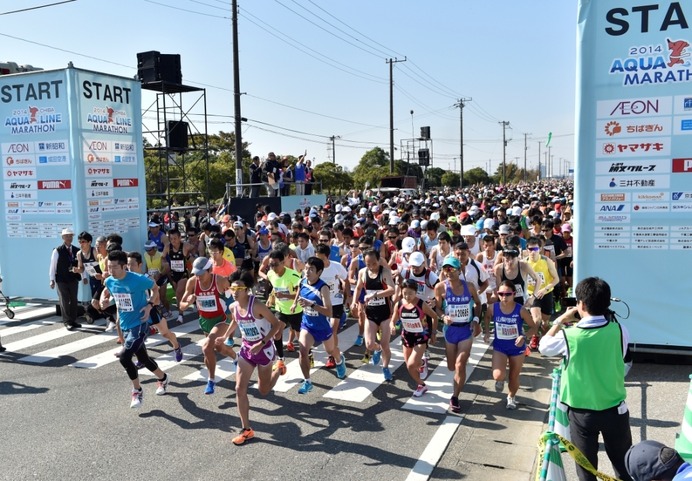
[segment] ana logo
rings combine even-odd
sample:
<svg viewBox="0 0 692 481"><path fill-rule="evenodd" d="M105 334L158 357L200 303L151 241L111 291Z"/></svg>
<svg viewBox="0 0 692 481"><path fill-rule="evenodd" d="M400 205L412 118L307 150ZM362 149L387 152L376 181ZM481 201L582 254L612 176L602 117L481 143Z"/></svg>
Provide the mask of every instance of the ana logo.
<svg viewBox="0 0 692 481"><path fill-rule="evenodd" d="M620 212L624 210L625 206L624 204L613 204L611 205L605 205L601 206L600 211L603 212Z"/></svg>
<svg viewBox="0 0 692 481"><path fill-rule="evenodd" d="M614 121L609 121L605 126L604 130L607 135L612 137L613 135L621 133L622 129L621 125L618 122Z"/></svg>

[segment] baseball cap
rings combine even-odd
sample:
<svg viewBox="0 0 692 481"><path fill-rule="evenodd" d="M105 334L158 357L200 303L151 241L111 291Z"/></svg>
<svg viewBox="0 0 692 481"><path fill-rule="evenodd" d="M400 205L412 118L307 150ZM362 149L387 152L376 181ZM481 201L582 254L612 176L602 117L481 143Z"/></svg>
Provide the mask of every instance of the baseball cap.
<svg viewBox="0 0 692 481"><path fill-rule="evenodd" d="M411 254L409 258L409 265L413 266L414 267L419 267L425 264L425 255L421 252L418 251Z"/></svg>
<svg viewBox="0 0 692 481"><path fill-rule="evenodd" d="M191 271L193 274L198 275L202 274L206 271L211 268L213 264L212 260L202 256L197 258L193 263Z"/></svg>
<svg viewBox="0 0 692 481"><path fill-rule="evenodd" d="M148 227L152 228L159 227L159 224L155 222L154 223L153 221L148 223Z"/></svg>
<svg viewBox="0 0 692 481"><path fill-rule="evenodd" d="M463 226L462 227L460 231L460 235L465 236L472 236L476 234L477 229L472 225L468 224Z"/></svg>
<svg viewBox="0 0 692 481"><path fill-rule="evenodd" d="M156 243L152 241L149 241L144 244L144 249L147 250L158 248Z"/></svg>
<svg viewBox="0 0 692 481"><path fill-rule="evenodd" d="M450 256L450 257L445 258L443 262L442 267L448 266L452 266L455 269L459 269L461 268L460 261L455 257Z"/></svg>
<svg viewBox="0 0 692 481"><path fill-rule="evenodd" d="M519 252L516 248L512 247L508 248L503 249L503 255L507 257L517 257L519 256Z"/></svg>
<svg viewBox="0 0 692 481"><path fill-rule="evenodd" d="M269 230L264 227L262 227L258 232L259 235L267 235L269 234Z"/></svg>
<svg viewBox="0 0 692 481"><path fill-rule="evenodd" d="M407 237L402 240L402 252L405 253L410 253L414 251L416 244L416 240L412 237Z"/></svg>
<svg viewBox="0 0 692 481"><path fill-rule="evenodd" d="M388 225L389 223L390 227L391 225L395 225L399 223L400 219L398 216L394 215L392 215L389 219Z"/></svg>
<svg viewBox="0 0 692 481"><path fill-rule="evenodd" d="M272 221L276 219L277 218L277 214L273 212L272 212L268 214L267 219L268 221Z"/></svg>
<svg viewBox="0 0 692 481"><path fill-rule="evenodd" d="M660 480L673 479L676 474L677 467L683 460L677 451L659 442L651 440L645 440L633 446L631 446L625 455L625 463L628 474L636 481L649 481L653 479L662 479Z"/></svg>
<svg viewBox="0 0 692 481"><path fill-rule="evenodd" d="M499 227L499 234L510 234L510 228L508 224L504 224Z"/></svg>
<svg viewBox="0 0 692 481"><path fill-rule="evenodd" d="M421 224L420 220L413 220L411 224L411 228L414 229L416 229L421 228Z"/></svg>
<svg viewBox="0 0 692 481"><path fill-rule="evenodd" d="M233 227L241 227L241 229L244 225L242 221L236 221L233 223Z"/></svg>
<svg viewBox="0 0 692 481"><path fill-rule="evenodd" d="M567 223L566 223L562 225L561 230L563 232L572 232L572 227Z"/></svg>

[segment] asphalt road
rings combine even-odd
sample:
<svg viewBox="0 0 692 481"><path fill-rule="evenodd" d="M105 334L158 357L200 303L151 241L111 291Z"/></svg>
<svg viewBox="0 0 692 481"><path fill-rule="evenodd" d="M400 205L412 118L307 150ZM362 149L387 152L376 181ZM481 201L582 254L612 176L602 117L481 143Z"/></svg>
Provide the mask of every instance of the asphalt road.
<svg viewBox="0 0 692 481"><path fill-rule="evenodd" d="M430 391L416 403L411 397L413 387L403 366L398 339L393 341L394 383L384 383L379 369L361 364L362 348L352 345L356 330L351 320L339 337L347 359L347 380L339 382L334 372L321 366L327 355L316 350L315 389L307 395L298 395L297 353L287 353L289 372L265 399L250 388L251 421L257 437L244 446L236 447L229 441L240 430L231 364L224 360L217 375L222 377L213 396L203 395L205 375L199 344L202 336L192 312L187 314L184 325L170 325L177 332L186 357L180 364L170 358L171 347L159 335L152 336L150 352L172 379L168 394L155 397L156 381L142 371L145 400L141 410L129 409L130 381L112 353L118 349L113 334L104 333L103 325L86 326L78 332L68 333L49 309L33 306L20 309L12 322L0 315L0 336L8 351L0 356L0 397L2 404L0 447L0 480L223 479L229 477L248 480L330 479L335 480L494 479L530 479L538 437L544 428L550 392L550 372L555 362L534 354L526 361L517 411L506 411L503 394L495 393L489 377L489 351L480 341L475 344L469 381L462 397L462 415L450 415L446 410L450 388L449 371L439 364L443 357L441 341L432 350ZM645 365L636 366L628 383L634 433L671 443L682 416L691 366Z"/></svg>

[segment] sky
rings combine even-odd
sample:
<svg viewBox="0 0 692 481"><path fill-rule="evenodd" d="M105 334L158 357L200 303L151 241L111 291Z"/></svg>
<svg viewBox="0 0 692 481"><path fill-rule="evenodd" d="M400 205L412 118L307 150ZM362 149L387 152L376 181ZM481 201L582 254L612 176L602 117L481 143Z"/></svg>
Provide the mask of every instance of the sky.
<svg viewBox="0 0 692 481"><path fill-rule="evenodd" d="M318 164L332 160L332 146L337 164L352 170L366 151L378 146L389 152L389 59L407 60L393 64L395 158L406 155L406 140L419 137L421 126L430 126L433 166L460 170L460 110L454 106L463 98L464 170L480 167L493 173L503 160L503 122L508 122L506 160L523 166L525 153L528 168L536 169L539 157L545 163L545 145L549 135L553 170L556 176L574 165L577 2L546 0L478 0L239 0L239 51L241 115L249 120L243 123L242 138L252 155L265 157L270 150L282 155L306 154ZM69 61L79 68L128 77L137 74L137 53L151 50L181 55L183 84L206 88L208 133L234 132L232 31L230 0L121 0L114 2L82 0L15 13L6 12L54 3L61 0L0 0L0 59L47 69L65 68ZM143 111L145 126L155 117L153 94L144 92ZM194 130L203 131L203 110L197 106L190 110ZM187 94L183 98L185 109L197 99Z"/></svg>

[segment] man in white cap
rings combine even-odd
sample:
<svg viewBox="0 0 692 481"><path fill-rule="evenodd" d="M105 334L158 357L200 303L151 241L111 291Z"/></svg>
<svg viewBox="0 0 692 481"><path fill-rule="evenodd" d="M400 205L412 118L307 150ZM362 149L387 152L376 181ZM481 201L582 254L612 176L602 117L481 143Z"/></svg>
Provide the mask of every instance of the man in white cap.
<svg viewBox="0 0 692 481"><path fill-rule="evenodd" d="M78 271L75 271L78 262L77 258L78 248L72 245L72 241L74 236L74 231L70 228L64 228L60 234L64 243L52 250L49 273L50 283L50 288L53 289L57 288L58 296L63 322L67 330L71 331L77 328L81 328L81 324L77 323L78 311L78 288L81 275Z"/></svg>
<svg viewBox="0 0 692 481"><path fill-rule="evenodd" d="M227 308L227 303L226 299L231 297L230 284L228 279L212 273L213 261L205 257L199 257L194 261L191 271L193 276L188 279L185 292L182 297L179 308L182 313L190 304L195 303L199 314L199 323L206 337L202 345L205 364L208 370L208 379L204 394L209 395L215 393L215 373L217 361L215 351L228 356L235 360L237 355L230 346L224 344L224 338L231 318Z"/></svg>

